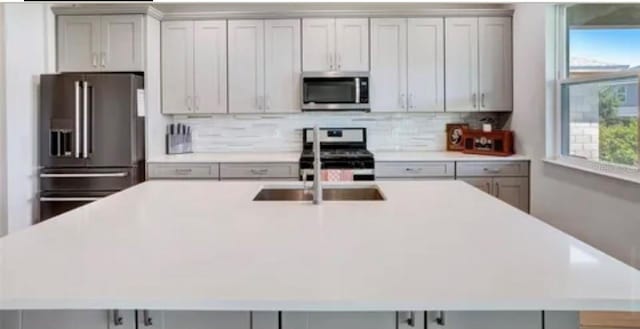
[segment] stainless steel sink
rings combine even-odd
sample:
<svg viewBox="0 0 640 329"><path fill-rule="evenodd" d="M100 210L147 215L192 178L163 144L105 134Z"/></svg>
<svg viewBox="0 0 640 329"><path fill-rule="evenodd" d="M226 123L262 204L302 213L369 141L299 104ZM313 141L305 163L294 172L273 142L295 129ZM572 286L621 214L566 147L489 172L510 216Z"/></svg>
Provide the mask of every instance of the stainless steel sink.
<svg viewBox="0 0 640 329"><path fill-rule="evenodd" d="M364 186L362 187L329 187L323 188L323 200L328 201L381 201L385 200L384 196L376 186ZM301 188L271 187L265 187L255 196L254 201L311 201L313 198L313 191L310 189L305 190Z"/></svg>

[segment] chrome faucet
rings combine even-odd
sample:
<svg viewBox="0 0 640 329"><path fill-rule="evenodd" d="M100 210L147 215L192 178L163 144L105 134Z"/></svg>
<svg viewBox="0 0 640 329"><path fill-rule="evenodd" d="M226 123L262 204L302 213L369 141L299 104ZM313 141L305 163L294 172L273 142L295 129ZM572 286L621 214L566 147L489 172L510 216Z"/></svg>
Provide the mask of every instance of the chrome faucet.
<svg viewBox="0 0 640 329"><path fill-rule="evenodd" d="M320 130L317 124L314 128L313 150L314 158L314 170L313 193L313 204L320 204L322 201L321 171L320 146Z"/></svg>

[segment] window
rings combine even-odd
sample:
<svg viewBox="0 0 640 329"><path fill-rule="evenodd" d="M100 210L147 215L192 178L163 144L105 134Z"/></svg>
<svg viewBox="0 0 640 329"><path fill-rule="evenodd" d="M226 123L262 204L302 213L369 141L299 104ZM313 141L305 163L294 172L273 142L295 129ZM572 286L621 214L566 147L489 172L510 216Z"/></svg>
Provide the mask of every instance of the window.
<svg viewBox="0 0 640 329"><path fill-rule="evenodd" d="M640 177L640 100L639 96L640 58L640 25L633 13L640 12L640 5L632 4L578 4L566 6L564 18L565 46L560 48L564 51L566 68L560 82L561 138L561 154L567 158L583 160L593 165L600 170L609 170L613 168Z"/></svg>

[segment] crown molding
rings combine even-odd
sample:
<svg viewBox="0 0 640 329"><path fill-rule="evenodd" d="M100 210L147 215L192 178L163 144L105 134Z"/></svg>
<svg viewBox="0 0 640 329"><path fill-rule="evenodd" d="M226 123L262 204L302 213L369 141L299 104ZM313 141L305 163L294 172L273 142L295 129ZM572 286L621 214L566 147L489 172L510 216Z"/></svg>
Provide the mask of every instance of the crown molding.
<svg viewBox="0 0 640 329"><path fill-rule="evenodd" d="M75 4L73 5L61 5L52 7L52 11L57 15L105 15L128 14L138 14L147 15L162 21L163 18L163 13L156 8L150 5L127 4L125 5L108 5L108 6L80 4Z"/></svg>
<svg viewBox="0 0 640 329"><path fill-rule="evenodd" d="M257 10L184 11L170 12L163 12L159 9L151 5L128 4L121 5L74 4L76 5L61 5L52 7L52 11L57 15L100 15L123 14L141 14L150 16L159 20L195 20L218 19L262 19L285 18L328 17L360 17L364 18L431 17L476 17L480 16L489 17L512 17L514 10L510 9L483 8L471 9L467 8L461 9L450 8L444 9L433 8L415 9L402 8L400 5L398 10L378 9L340 9L336 10L316 9L292 10L268 10L263 9Z"/></svg>
<svg viewBox="0 0 640 329"><path fill-rule="evenodd" d="M387 17L391 18L406 17L471 17L469 16L513 17L513 9L431 9L411 10L407 9L389 10L349 10L285 10L271 11L267 10L247 11L203 11L181 12L171 12L163 14L163 20L194 20L217 19L269 19L274 18L341 17L383 18Z"/></svg>

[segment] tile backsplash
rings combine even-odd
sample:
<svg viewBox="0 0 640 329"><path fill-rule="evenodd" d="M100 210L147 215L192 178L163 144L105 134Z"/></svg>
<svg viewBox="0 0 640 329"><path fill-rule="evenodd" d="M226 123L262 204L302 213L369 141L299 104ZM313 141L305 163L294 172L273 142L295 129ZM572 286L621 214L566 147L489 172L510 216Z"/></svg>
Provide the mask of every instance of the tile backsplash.
<svg viewBox="0 0 640 329"><path fill-rule="evenodd" d="M183 119L175 119L174 122L189 124L193 130L193 150L197 153L222 152L275 152L300 151L302 147L302 128L318 125L322 127L366 127L368 136L368 148L373 151L438 151L446 149L445 124L467 122L473 128L480 128L480 119L491 118L497 121L500 128L507 114L484 113L351 113L321 113L216 115L209 117L194 117Z"/></svg>

